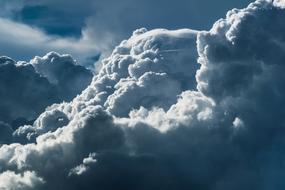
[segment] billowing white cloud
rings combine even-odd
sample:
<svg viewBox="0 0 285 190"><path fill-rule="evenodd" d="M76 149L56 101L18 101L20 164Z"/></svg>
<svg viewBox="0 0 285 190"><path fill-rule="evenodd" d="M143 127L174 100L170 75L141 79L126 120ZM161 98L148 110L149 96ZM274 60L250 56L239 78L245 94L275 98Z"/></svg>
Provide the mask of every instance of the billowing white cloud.
<svg viewBox="0 0 285 190"><path fill-rule="evenodd" d="M14 132L15 142L0 146L0 169L3 174L6 172L21 173L33 171L46 183L39 184L33 189L98 189L107 190L116 188L121 189L212 189L216 190L233 189L284 189L284 131L284 73L284 28L285 10L273 1L259 0L244 9L230 11L225 19L218 20L211 30L200 32L189 30L168 31L162 30L147 31L143 29L135 31L131 38L122 42L102 64L102 67L89 86L78 96L68 103L56 104L51 106L31 125L22 126ZM17 136L23 144L17 144Z"/></svg>
<svg viewBox="0 0 285 190"><path fill-rule="evenodd" d="M102 67L98 74L94 77L90 86L79 96L73 100L72 104L63 104L55 107L53 111L48 111L42 114L35 123L35 127L24 126L17 130L17 136L23 134L29 136L33 134L40 134L44 133L48 130L57 129L53 126L62 126L66 123L51 118L66 118L62 121L72 120L75 114L89 106L100 105L113 114L117 116L127 116L131 110L143 106L147 108L160 107L167 110L171 105L175 103L178 95L183 91L187 89L195 89L195 72L198 67L197 58L197 53L195 48L197 31L188 30L169 31L160 29L147 32L144 28L134 32L133 36L129 40L123 41L120 45L116 47L111 56L103 61ZM37 125L38 121L40 123L47 123L44 125ZM37 57L32 63L37 62ZM52 121L50 124L45 121ZM52 69L47 70L52 72ZM36 133L30 131L36 131Z"/></svg>
<svg viewBox="0 0 285 190"><path fill-rule="evenodd" d="M277 6L284 8L285 6L285 1L283 0L275 0L273 3Z"/></svg>
<svg viewBox="0 0 285 190"><path fill-rule="evenodd" d="M7 171L0 174L0 181L1 181L0 185L0 189L3 190L16 190L20 189L25 190L31 190L36 186L44 183L44 182L41 178L37 177L35 173L33 172L27 171L22 174L17 174L11 171Z"/></svg>

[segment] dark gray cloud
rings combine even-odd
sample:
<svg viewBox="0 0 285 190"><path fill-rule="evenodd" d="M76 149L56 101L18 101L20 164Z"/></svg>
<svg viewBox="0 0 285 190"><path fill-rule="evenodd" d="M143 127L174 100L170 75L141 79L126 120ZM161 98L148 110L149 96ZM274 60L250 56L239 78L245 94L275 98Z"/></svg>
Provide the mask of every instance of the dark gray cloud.
<svg viewBox="0 0 285 190"><path fill-rule="evenodd" d="M284 76L283 71L285 38L284 33L284 1L273 1L259 0L244 9L230 11L225 19L218 20L210 31L199 32L187 29L174 31L162 30L147 31L143 29L135 31L132 37L117 46L110 57L103 61L102 67L86 90L71 102L53 105L39 117L33 125L21 126L12 136L27 138L24 144L11 143L0 147L0 179L5 179L4 189L21 189L18 184L31 189L98 189L102 190L121 189L180 189L223 190L258 189L262 190L277 189L284 189L284 122L283 116ZM198 50L200 68L194 75L198 65L195 59ZM197 35L197 49L190 47L195 45ZM167 101L170 96L173 100Z"/></svg>
<svg viewBox="0 0 285 190"><path fill-rule="evenodd" d="M93 75L90 70L88 70L84 67L80 65L69 55L60 55L52 51L43 57L36 57L29 62L34 67L36 72L45 77L50 83L55 85L59 87L58 90L60 95L64 100L69 101L73 99L77 95L89 85L93 77Z"/></svg>
<svg viewBox="0 0 285 190"><path fill-rule="evenodd" d="M81 66L77 65L71 57L67 55L61 55L54 53L50 53L42 58L41 57L37 57L29 63L21 62L17 63L13 60L7 57L0 57L0 73L1 77L0 84L1 87L0 94L1 101L0 106L1 109L0 114L0 122L8 123L1 125L1 130L8 130L6 126L8 124L12 127L17 127L24 124L31 124L46 107L54 103L59 103L64 100L68 102L89 85L93 76L91 72Z"/></svg>

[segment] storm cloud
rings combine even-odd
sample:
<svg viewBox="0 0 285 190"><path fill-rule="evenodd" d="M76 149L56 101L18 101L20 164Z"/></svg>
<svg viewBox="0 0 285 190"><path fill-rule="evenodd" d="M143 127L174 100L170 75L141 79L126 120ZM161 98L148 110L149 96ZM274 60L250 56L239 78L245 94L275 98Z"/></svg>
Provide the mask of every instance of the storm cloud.
<svg viewBox="0 0 285 190"><path fill-rule="evenodd" d="M54 103L60 103L63 101L69 101L88 86L92 79L93 75L90 71L81 66L77 65L70 55L61 55L52 52L43 57L37 57L29 62L17 62L7 57L0 57L0 68L1 78L0 83L1 87L0 94L1 103L0 120L4 124L1 124L1 130L9 131L7 127L8 124L14 129L24 124L30 124L44 111L46 107Z"/></svg>
<svg viewBox="0 0 285 190"><path fill-rule="evenodd" d="M186 29L172 31L161 29L148 31L143 28L135 31L130 38L116 47L110 56L104 60L98 74L94 76L90 85L79 95L69 102L52 105L43 112L33 124L21 126L12 133L13 141L0 146L0 179L5 179L4 189L19 189L23 188L38 189L98 189L102 190L121 189L195 189L199 190L250 189L284 189L284 123L284 77L285 11L283 1L258 0L243 9L234 9L228 12L226 18L218 20L209 31L197 31ZM54 67L45 63L53 53L41 58L36 58L28 64L53 84L61 80L61 75L52 72ZM5 58L6 65L13 60ZM63 55L62 60L71 60Z"/></svg>

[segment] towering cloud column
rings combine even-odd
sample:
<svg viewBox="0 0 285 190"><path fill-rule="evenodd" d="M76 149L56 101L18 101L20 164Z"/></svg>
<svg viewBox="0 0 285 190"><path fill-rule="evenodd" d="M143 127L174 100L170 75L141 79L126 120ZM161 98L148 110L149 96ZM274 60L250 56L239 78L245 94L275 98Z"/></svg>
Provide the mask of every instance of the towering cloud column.
<svg viewBox="0 0 285 190"><path fill-rule="evenodd" d="M131 38L117 46L110 57L104 60L100 71L93 79L91 84L78 96L68 103L52 105L31 125L22 126L13 132L13 143L0 146L0 179L5 179L9 183L0 183L0 188L9 189L75 189L98 189L102 190L121 189L160 189L187 190L191 189L216 190L226 190L255 189L264 190L285 188L284 177L285 140L284 100L285 92L284 80L285 46L285 16L284 1L275 1L259 0L244 9L229 11L226 18L216 22L210 31L179 30L175 31L161 30L147 31L143 29L135 31ZM52 75L43 69L43 75L56 82L59 75ZM45 68L49 68L42 59L36 59ZM37 67L38 73L43 68ZM50 60L48 55L44 60Z"/></svg>

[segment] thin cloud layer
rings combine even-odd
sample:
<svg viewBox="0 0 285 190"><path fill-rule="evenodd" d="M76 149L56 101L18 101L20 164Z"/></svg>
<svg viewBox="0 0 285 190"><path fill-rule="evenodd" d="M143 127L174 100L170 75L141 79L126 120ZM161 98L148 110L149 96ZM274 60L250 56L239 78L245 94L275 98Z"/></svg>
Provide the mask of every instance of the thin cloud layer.
<svg viewBox="0 0 285 190"><path fill-rule="evenodd" d="M80 39L72 38L64 38L57 36L53 36L46 33L40 29L35 27L13 21L11 19L5 18L0 17L0 44L1 42L0 50L1 54L5 53L4 54L11 57L14 57L19 60L24 60L26 61L32 59L35 53L40 54L44 54L51 51L56 51L62 54L71 54L75 56L82 64L87 64L88 59L106 50L106 47L100 46L99 42L95 47L92 39L88 35L88 33L84 33ZM92 64L95 62L93 60Z"/></svg>
<svg viewBox="0 0 285 190"><path fill-rule="evenodd" d="M216 190L231 189L235 190L244 189L284 189L284 125L283 115L284 77L283 73L285 30L283 22L285 18L285 11L280 1L259 0L244 9L229 11L226 18L216 22L210 31L179 30L175 31L161 30L148 31L141 29L134 32L131 38L117 46L110 57L103 61L102 67L89 86L78 96L70 102L52 105L31 125L22 126L13 133L14 142L0 147L0 161L1 177L10 180L16 179L21 182L24 175L32 176L28 187L36 189L99 189L103 190L120 189L212 189ZM19 189L16 183L9 183L5 189ZM48 77L55 78L44 72Z"/></svg>

